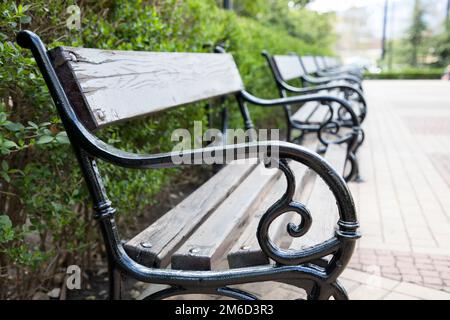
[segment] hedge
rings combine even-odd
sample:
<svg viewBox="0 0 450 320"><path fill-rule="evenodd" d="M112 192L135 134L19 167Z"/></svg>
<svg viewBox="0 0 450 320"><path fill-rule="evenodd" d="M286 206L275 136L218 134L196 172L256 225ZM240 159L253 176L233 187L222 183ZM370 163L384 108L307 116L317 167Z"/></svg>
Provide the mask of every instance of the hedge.
<svg viewBox="0 0 450 320"><path fill-rule="evenodd" d="M45 290L57 283L56 277L68 264L79 264L83 270L92 268L93 255L103 253L98 241L99 233L91 219L92 211L89 198L66 136L44 83L29 52L21 49L15 43L15 36L19 30L27 28L38 33L49 48L59 45L66 45L127 50L203 52L211 49L203 47L208 43L225 42L230 52L234 55L248 90L260 96L276 97L276 89L260 52L265 49L275 53L297 52L302 53L330 53L329 47L308 45L301 39L290 36L280 27L270 27L250 18L238 17L234 13L220 9L214 0L162 0L158 1L118 0L79 1L82 15L82 30L70 31L66 28L67 8L72 3L47 0L38 0L18 5L13 1L1 1L0 9L0 164L0 298L29 298L38 290ZM142 229L137 223L137 218L148 213L149 206L158 202L158 192L182 171L175 169L139 171L115 168L104 163L100 163L109 195L118 211L117 217L122 233L126 235L129 229ZM138 152L153 152L168 151L171 147L170 134L175 128L191 126L193 120L207 120L203 105L196 104L175 109L163 115L151 116L146 120L136 121L134 125L118 125L102 130L99 136L117 147ZM257 124L266 125L273 117L265 110L252 108L251 113ZM230 104L232 126L242 126L237 108Z"/></svg>
<svg viewBox="0 0 450 320"><path fill-rule="evenodd" d="M404 79L440 79L443 74L443 69L439 68L433 69L418 69L412 68L414 69L407 69L391 71L384 71L380 73L366 73L365 76L366 79L395 79L399 80Z"/></svg>

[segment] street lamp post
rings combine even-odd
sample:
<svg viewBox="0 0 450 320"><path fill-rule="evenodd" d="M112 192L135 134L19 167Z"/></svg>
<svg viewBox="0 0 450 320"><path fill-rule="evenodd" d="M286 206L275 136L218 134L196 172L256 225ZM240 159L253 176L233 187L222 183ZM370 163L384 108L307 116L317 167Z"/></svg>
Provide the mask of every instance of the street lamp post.
<svg viewBox="0 0 450 320"><path fill-rule="evenodd" d="M448 31L450 28L449 14L450 12L450 0L447 0L447 4L446 19L446 27Z"/></svg>
<svg viewBox="0 0 450 320"><path fill-rule="evenodd" d="M387 24L388 6L388 0L385 0L384 9L383 25L382 44L381 60L383 61L385 57L386 53L386 40Z"/></svg>
<svg viewBox="0 0 450 320"><path fill-rule="evenodd" d="M233 1L231 0L224 0L223 3L223 5L224 9L231 10L232 10L233 6Z"/></svg>

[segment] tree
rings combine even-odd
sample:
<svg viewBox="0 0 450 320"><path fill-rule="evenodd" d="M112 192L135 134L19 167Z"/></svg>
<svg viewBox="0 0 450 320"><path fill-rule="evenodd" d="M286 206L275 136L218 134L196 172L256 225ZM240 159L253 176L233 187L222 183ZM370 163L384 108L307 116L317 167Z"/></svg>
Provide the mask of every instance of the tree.
<svg viewBox="0 0 450 320"><path fill-rule="evenodd" d="M449 28L441 34L436 37L436 42L435 47L436 53L439 59L439 64L443 66L450 64L450 28Z"/></svg>
<svg viewBox="0 0 450 320"><path fill-rule="evenodd" d="M408 31L408 39L410 43L411 47L410 64L417 67L418 57L418 51L423 40L423 33L427 27L424 19L425 11L420 0L415 0L413 15L413 20L411 25Z"/></svg>
<svg viewBox="0 0 450 320"><path fill-rule="evenodd" d="M298 7L303 8L308 4L312 2L314 0L290 0L292 1L288 1L295 7Z"/></svg>

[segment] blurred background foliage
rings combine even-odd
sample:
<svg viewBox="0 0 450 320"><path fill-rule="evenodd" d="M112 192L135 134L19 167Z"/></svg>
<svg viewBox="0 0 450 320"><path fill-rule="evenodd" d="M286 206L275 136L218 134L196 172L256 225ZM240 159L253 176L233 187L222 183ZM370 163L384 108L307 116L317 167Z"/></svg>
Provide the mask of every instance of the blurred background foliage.
<svg viewBox="0 0 450 320"><path fill-rule="evenodd" d="M412 3L413 7L409 25L403 36L388 40L385 59L378 62L384 71L379 74L374 74L368 76L371 78L400 79L439 79L442 75L446 67L450 65L450 26L448 14L442 25L435 29L429 24L429 18L426 19L433 7L433 1L429 0L414 0Z"/></svg>
<svg viewBox="0 0 450 320"><path fill-rule="evenodd" d="M78 264L84 270L93 268L93 257L103 255L98 232L91 218L92 213L89 198L66 136L42 78L29 52L18 47L14 39L19 30L28 29L37 33L49 48L66 45L127 50L167 51L209 51L203 45L223 42L234 56L249 91L264 97L276 97L276 89L260 52L265 49L273 53L317 53L330 54L335 37L331 31L333 15L310 12L303 7L308 1L293 1L275 0L236 1L234 12L221 9L221 3L213 0L116 0L53 1L49 0L21 1L1 0L0 5L0 265L0 298L28 298L61 283L61 275L67 265ZM151 170L143 172L120 169L101 163L100 168L105 177L109 195L118 211L117 218L124 234L131 230L144 228L138 222L138 218L149 213L150 206L159 202L161 189L183 173L179 170ZM168 151L172 145L170 138L172 130L180 127L191 128L193 120L207 121L203 104L178 108L162 115L152 116L133 125L119 125L103 130L99 134L110 143L124 149L145 152ZM70 15L66 9L74 3L81 8L81 29L70 31L65 23ZM271 117L260 109L251 108L251 113L257 125L267 126ZM232 127L242 126L235 106L230 106Z"/></svg>

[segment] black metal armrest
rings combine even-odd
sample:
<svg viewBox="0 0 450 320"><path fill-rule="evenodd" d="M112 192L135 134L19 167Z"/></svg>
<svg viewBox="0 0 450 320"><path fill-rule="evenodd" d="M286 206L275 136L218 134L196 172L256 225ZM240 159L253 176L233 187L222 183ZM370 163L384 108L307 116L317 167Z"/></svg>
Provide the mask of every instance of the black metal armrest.
<svg viewBox="0 0 450 320"><path fill-rule="evenodd" d="M360 100L360 102L366 105L366 103L363 92L358 88L354 86L345 84L327 84L319 85L312 87L299 87L293 86L283 81L279 81L283 88L290 92L295 93L307 94L319 92L323 90L327 90L340 89L344 91L351 91L357 94Z"/></svg>
<svg viewBox="0 0 450 320"><path fill-rule="evenodd" d="M333 77L345 75L349 75L358 78L360 82L361 81L363 80L363 74L356 69L333 69L329 70L322 70L317 72L318 75L322 77Z"/></svg>
<svg viewBox="0 0 450 320"><path fill-rule="evenodd" d="M361 80L356 77L349 75L344 75L333 77L314 77L309 75L305 75L301 78L308 83L320 85L321 84L326 84L335 81L340 81L340 80L348 82L353 84L357 84L362 90L361 84Z"/></svg>
<svg viewBox="0 0 450 320"><path fill-rule="evenodd" d="M359 102L362 104L361 110L361 114L359 116L360 123L364 122L367 112L367 104L363 92L358 88L350 85L342 84L328 84L320 85L312 87L308 87L302 88L293 86L281 80L278 80L282 88L292 93L305 94L310 94L319 92L323 90L329 90L338 89L345 92L348 91L355 93L358 97Z"/></svg>
<svg viewBox="0 0 450 320"><path fill-rule="evenodd" d="M339 97L330 95L314 94L305 95L288 97L284 98L270 99L264 99L256 97L244 90L240 92L240 97L246 101L253 104L266 107L281 106L294 104L303 103L314 101L325 102L335 102L341 105L349 114L351 118L352 123L354 127L360 127L360 122L357 116L353 110L349 102Z"/></svg>
<svg viewBox="0 0 450 320"><path fill-rule="evenodd" d="M338 253L339 265L332 265L324 272L310 270L317 276L332 280L336 279L350 259L356 241L360 236L357 230L359 226L357 221L355 208L350 191L341 175L337 173L329 163L315 152L291 143L278 141L268 141L206 148L173 153L150 155L144 155L124 152L111 147L107 149L98 141L88 148L98 156L117 165L136 168L151 168L170 167L175 165L172 160L172 156L183 155L195 156L217 154L231 150L243 155L247 158L256 158L262 155L260 148L267 148L269 158L277 160L288 181L287 191L261 218L257 234L259 242L264 253L271 258L279 263L279 273L295 271L301 264L314 261L329 254ZM335 236L317 245L299 250L287 252L279 248L271 242L268 232L270 224L279 216L289 211L295 211L301 215L305 222L299 228L290 232L295 237L300 237L307 232L312 221L307 210L292 199L295 189L294 178L286 160L290 160L300 162L317 173L329 187L335 198L340 216ZM222 271L218 272L212 271L204 272L154 269L145 267L132 260L124 250L116 232L109 231L106 235L112 255L122 270L142 281L175 285L192 286L207 282L220 282L223 277L227 277L228 284L233 284L249 282L249 279L272 279L269 267L261 267L259 277L257 268ZM106 216L101 220L107 224L112 218ZM242 278L244 273L248 278Z"/></svg>

